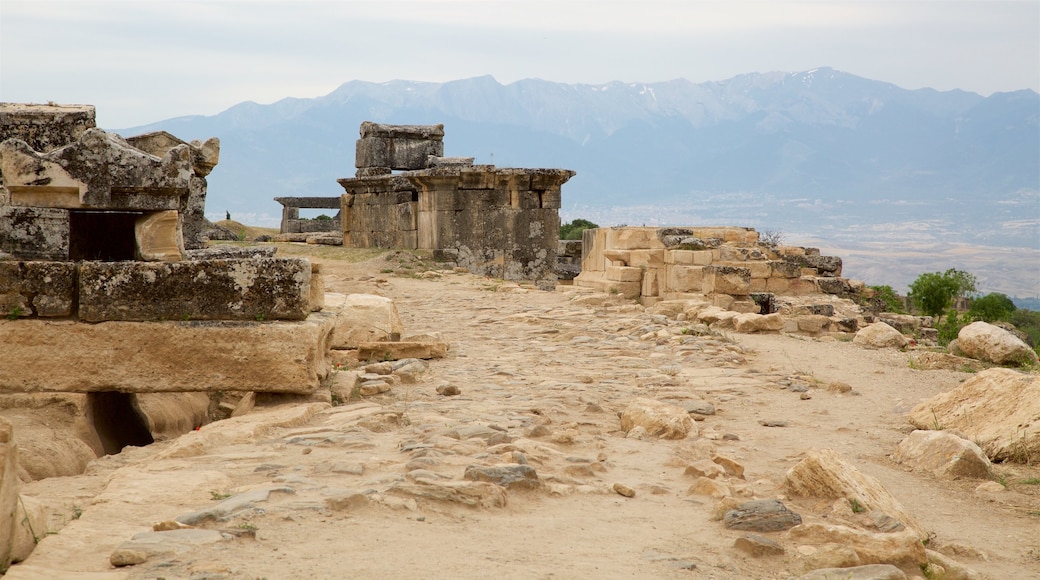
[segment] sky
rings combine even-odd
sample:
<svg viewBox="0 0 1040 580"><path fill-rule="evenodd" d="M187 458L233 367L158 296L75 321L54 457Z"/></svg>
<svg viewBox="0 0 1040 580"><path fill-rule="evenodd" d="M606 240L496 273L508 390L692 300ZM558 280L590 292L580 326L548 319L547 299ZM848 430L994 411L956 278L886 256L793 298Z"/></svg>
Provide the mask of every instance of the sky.
<svg viewBox="0 0 1040 580"><path fill-rule="evenodd" d="M740 0L362 0L0 0L0 101L96 105L98 126L108 129L127 128L185 115L214 115L244 100L267 104L288 97L308 98L325 95L349 80L382 82L396 79L441 82L492 74L503 85L528 77L566 83L653 82L683 78L696 82L716 81L751 72L796 72L824 66L906 88L960 89L985 95L1028 88L1040 92L1040 0L999 1L891 0L744 1Z"/></svg>

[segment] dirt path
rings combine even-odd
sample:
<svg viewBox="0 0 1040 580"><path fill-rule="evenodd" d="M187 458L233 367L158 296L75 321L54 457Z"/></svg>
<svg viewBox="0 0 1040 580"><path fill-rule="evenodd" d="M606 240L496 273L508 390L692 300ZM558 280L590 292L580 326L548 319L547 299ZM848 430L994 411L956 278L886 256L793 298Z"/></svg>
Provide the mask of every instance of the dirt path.
<svg viewBox="0 0 1040 580"><path fill-rule="evenodd" d="M433 361L419 383L396 385L390 392L336 408L311 403L260 408L243 418L216 423L181 438L98 460L87 475L29 484L22 492L76 505L83 515L41 543L27 563L11 568L10 578L49 578L57 570L93 573L82 578L389 578L787 578L805 571L795 544L776 537L787 548L784 557L754 558L732 547L741 535L712 520L716 499L686 492L694 480L683 472L689 463L718 452L745 466L744 480L728 480L729 491L738 498L778 498L784 473L812 448L831 448L883 483L934 536L929 545L962 553L954 558L993 578L1040 577L1040 486L1018 482L1040 476L1038 468L999 467L1009 488L1000 494L975 494L976 481L940 481L897 465L888 457L910 429L903 416L916 402L957 385L968 373L911 370L905 352L863 350L848 343L775 335L699 335L681 331L687 324L648 312L636 304L566 288L544 293L462 273L420 279L383 273L396 265L380 258L360 264L324 260L327 290L344 293L374 293L394 298L409 334L438 333L452 346L448 358ZM250 489L269 494L222 522L205 524L246 535L233 541L203 542L117 571L108 566L109 555L134 533L148 531L154 523L204 509ZM699 435L678 441L626 438L617 416L635 397L712 404L715 415L697 415ZM535 469L539 489L511 488L506 494L462 477L468 466L520 462ZM823 517L824 509L810 501L785 500L807 519ZM852 393L832 392L825 387L836 380L852 386ZM614 482L636 490L632 499L613 492ZM456 385L459 396L437 395L441 385Z"/></svg>

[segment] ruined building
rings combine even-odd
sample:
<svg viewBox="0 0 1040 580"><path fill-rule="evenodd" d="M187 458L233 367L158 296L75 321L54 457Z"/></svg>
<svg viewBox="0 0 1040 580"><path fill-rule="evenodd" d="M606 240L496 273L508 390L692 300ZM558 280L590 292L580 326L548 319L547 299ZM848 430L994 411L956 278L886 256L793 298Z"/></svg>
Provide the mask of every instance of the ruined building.
<svg viewBox="0 0 1040 580"><path fill-rule="evenodd" d="M430 250L440 259L450 261L475 273L514 281L533 281L543 288L552 288L556 281L557 242L560 223L561 188L575 173L564 169L517 169L473 164L473 158L443 157L444 126L383 125L367 122L362 123L356 149L356 177L337 180L344 189L341 213L344 241L346 246Z"/></svg>
<svg viewBox="0 0 1040 580"><path fill-rule="evenodd" d="M274 248L204 248L206 176L218 162L219 141L186 143L163 131L126 139L95 127L93 106L0 104L0 338L5 356L0 358L0 393L88 393L95 435L92 445L97 452L112 452L127 443L117 426L135 417L136 393L242 391L312 393L330 370L326 357L335 316L320 311L324 296L318 271L304 258L274 258Z"/></svg>

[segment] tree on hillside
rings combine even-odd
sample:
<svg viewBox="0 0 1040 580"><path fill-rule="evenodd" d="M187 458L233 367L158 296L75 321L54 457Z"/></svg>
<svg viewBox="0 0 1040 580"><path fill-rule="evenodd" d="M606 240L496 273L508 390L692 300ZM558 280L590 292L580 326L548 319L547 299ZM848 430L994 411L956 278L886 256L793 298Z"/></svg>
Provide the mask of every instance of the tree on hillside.
<svg viewBox="0 0 1040 580"><path fill-rule="evenodd" d="M974 275L957 269L949 269L943 273L938 272L921 274L910 286L909 296L915 305L926 315L935 317L943 314L953 303L955 299L967 296L976 292L976 279Z"/></svg>
<svg viewBox="0 0 1040 580"><path fill-rule="evenodd" d="M584 219L576 219L567 224L561 225L559 239L564 240L578 240L582 239L582 232L586 229L595 229L600 227L596 224Z"/></svg>
<svg viewBox="0 0 1040 580"><path fill-rule="evenodd" d="M974 299L970 305L969 314L973 319L982 320L987 322L1002 321L1008 321L1016 308L1012 300L1007 295L1000 293L989 293L987 295Z"/></svg>

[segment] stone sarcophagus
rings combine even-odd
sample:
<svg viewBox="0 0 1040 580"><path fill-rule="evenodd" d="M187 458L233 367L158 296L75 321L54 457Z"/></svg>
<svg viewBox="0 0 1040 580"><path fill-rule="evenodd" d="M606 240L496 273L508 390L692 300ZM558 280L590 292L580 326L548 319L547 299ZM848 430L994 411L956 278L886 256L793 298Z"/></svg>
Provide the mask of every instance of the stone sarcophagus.
<svg viewBox="0 0 1040 580"><path fill-rule="evenodd" d="M443 126L381 125L363 122L357 148L357 177L337 180L344 189L341 213L345 246L428 250L475 273L504 279L534 281L542 288L555 286L561 188L575 173L565 169L517 169L473 164L473 158L443 157Z"/></svg>

